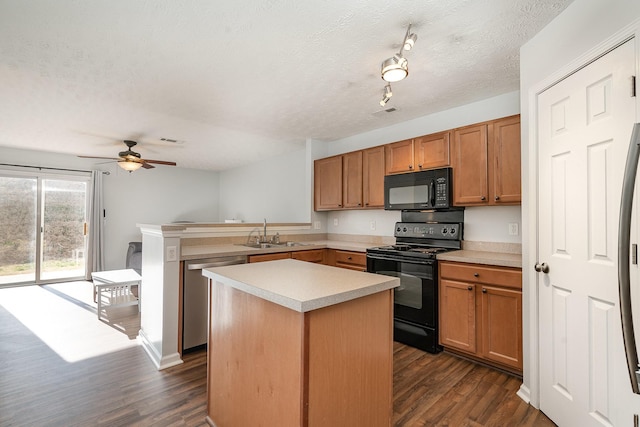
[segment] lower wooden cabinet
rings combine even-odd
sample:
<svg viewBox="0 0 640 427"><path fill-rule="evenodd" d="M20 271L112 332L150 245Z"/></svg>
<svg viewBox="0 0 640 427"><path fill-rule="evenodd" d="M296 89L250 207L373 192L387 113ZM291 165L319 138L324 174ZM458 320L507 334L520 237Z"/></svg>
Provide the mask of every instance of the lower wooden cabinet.
<svg viewBox="0 0 640 427"><path fill-rule="evenodd" d="M366 253L362 252L349 251L332 249L328 249L327 256L327 265L359 271L366 271Z"/></svg>
<svg viewBox="0 0 640 427"><path fill-rule="evenodd" d="M291 252L280 252L278 253L263 254L255 255L251 255L247 258L249 263L262 262L275 260L286 259L291 258Z"/></svg>
<svg viewBox="0 0 640 427"><path fill-rule="evenodd" d="M452 262L439 262L439 277L440 303L439 307L440 327L440 344L450 350L471 356L482 361L513 372L522 373L522 278L521 269L501 267L494 267Z"/></svg>
<svg viewBox="0 0 640 427"><path fill-rule="evenodd" d="M325 260L326 256L325 255L326 249L313 249L315 250L310 250L296 251L291 253L291 258L293 259L322 264L326 264Z"/></svg>

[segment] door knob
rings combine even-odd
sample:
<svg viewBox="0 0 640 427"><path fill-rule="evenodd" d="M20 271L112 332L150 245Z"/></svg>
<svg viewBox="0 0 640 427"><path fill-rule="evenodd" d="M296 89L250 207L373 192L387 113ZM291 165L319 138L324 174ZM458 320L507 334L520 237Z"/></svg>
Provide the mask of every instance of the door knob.
<svg viewBox="0 0 640 427"><path fill-rule="evenodd" d="M545 263L539 264L541 263L537 263L534 267L535 271L540 272L547 274L549 271L549 266Z"/></svg>

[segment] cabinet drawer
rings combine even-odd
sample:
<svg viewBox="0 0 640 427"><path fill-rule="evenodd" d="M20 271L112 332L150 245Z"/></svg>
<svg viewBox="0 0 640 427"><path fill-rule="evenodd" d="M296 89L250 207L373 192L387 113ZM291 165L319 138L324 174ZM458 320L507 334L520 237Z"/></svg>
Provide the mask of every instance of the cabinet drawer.
<svg viewBox="0 0 640 427"><path fill-rule="evenodd" d="M335 253L335 262L337 267L348 268L361 271L366 271L366 253L336 250Z"/></svg>
<svg viewBox="0 0 640 427"><path fill-rule="evenodd" d="M275 260L286 259L291 258L291 252L282 252L280 253L265 254L257 255L250 255L248 258L249 263L262 262Z"/></svg>
<svg viewBox="0 0 640 427"><path fill-rule="evenodd" d="M316 249L314 250L296 251L291 253L291 258L304 261L318 263L325 263L325 249Z"/></svg>
<svg viewBox="0 0 640 427"><path fill-rule="evenodd" d="M450 279L476 283L490 284L503 286L518 289L522 289L522 276L521 269L498 267L483 266L471 264L440 262L440 277Z"/></svg>

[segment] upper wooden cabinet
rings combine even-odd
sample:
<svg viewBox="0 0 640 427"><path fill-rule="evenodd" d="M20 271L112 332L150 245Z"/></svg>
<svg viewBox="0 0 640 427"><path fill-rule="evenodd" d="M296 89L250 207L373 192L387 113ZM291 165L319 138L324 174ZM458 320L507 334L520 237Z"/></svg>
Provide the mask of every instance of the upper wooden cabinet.
<svg viewBox="0 0 640 427"><path fill-rule="evenodd" d="M387 175L392 174L410 172L414 171L414 145L413 138L409 140L401 141L395 143L389 144L385 146L385 172Z"/></svg>
<svg viewBox="0 0 640 427"><path fill-rule="evenodd" d="M503 119L494 122L491 137L492 143L491 147L493 151L491 154L493 175L492 190L493 201L497 204L517 204L521 203L521 145L520 116L515 116Z"/></svg>
<svg viewBox="0 0 640 427"><path fill-rule="evenodd" d="M423 136L412 139L385 145L386 161L386 174L404 173L449 166L450 164L449 146L450 140L450 132L445 132Z"/></svg>
<svg viewBox="0 0 640 427"><path fill-rule="evenodd" d="M384 145L372 148L362 151L363 157L362 184L363 184L363 198L364 206L368 208L376 207L380 208L384 208L384 187L385 165L385 152Z"/></svg>
<svg viewBox="0 0 640 427"><path fill-rule="evenodd" d="M431 169L436 168L450 166L450 132L444 132L420 137L414 139L414 164L417 165L417 170Z"/></svg>
<svg viewBox="0 0 640 427"><path fill-rule="evenodd" d="M343 156L335 156L314 161L314 204L315 210L329 210L342 208L343 176L343 168L342 164Z"/></svg>
<svg viewBox="0 0 640 427"><path fill-rule="evenodd" d="M363 155L361 150L343 155L342 167L343 179L343 191L342 196L344 208L355 208L362 207L363 201Z"/></svg>
<svg viewBox="0 0 640 427"><path fill-rule="evenodd" d="M463 206L486 205L502 205L519 204L521 200L521 188L520 169L521 165L520 150L520 119L519 115L462 128L454 130L452 146L454 193L454 205Z"/></svg>
<svg viewBox="0 0 640 427"><path fill-rule="evenodd" d="M318 160L314 164L314 207L315 211L328 210L378 208L384 207L384 145L370 149L353 152Z"/></svg>

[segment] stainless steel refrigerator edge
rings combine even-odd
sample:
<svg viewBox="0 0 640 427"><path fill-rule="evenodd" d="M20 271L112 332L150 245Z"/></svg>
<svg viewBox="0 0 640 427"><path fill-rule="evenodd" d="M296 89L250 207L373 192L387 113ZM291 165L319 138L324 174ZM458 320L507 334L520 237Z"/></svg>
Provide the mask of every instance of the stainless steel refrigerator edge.
<svg viewBox="0 0 640 427"><path fill-rule="evenodd" d="M636 394L640 394L638 384L640 380L640 370L632 314L630 265L631 249L631 227L634 190L640 153L640 123L636 123L633 129L625 169L621 200L618 243L619 254L618 259L618 275L620 306L624 344L632 391ZM634 253L634 264L637 264L637 253ZM638 245L634 244L635 251Z"/></svg>
<svg viewBox="0 0 640 427"><path fill-rule="evenodd" d="M207 268L239 264L243 264L247 262L247 256L227 256L211 258L185 261L184 278L183 311L183 351L193 349L200 348L207 344L208 330L208 279L202 275L202 269Z"/></svg>

